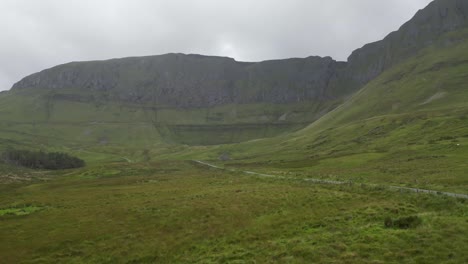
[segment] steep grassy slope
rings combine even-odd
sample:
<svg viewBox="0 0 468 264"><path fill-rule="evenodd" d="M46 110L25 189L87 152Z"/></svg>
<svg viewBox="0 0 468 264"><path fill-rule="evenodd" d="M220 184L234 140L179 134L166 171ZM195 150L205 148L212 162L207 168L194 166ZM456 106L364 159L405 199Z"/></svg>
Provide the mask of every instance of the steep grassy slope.
<svg viewBox="0 0 468 264"><path fill-rule="evenodd" d="M201 108L184 108L155 106L151 104L122 103L100 99L99 95L85 91L79 92L81 97L90 97L92 100L74 100L78 92L74 89L57 91L45 89L37 90L26 89L0 94L0 132L7 143L30 145L46 145L50 147L77 147L86 148L90 145L111 146L119 146L123 148L153 148L156 144L167 143L180 143L194 145L209 145L230 142L240 142L255 138L268 137L300 129L338 105L341 100L330 100L326 102L304 102L284 104L255 103L251 104L232 104Z"/></svg>
<svg viewBox="0 0 468 264"><path fill-rule="evenodd" d="M421 112L438 111L443 112L467 107L468 92L467 81L468 58L467 54L468 46L468 31L457 31L449 34L436 44L423 51L416 57L391 69L370 84L338 109L319 122L321 126L335 126L376 116L387 115L395 115L413 112ZM444 47L443 41L456 35L459 40L455 44Z"/></svg>

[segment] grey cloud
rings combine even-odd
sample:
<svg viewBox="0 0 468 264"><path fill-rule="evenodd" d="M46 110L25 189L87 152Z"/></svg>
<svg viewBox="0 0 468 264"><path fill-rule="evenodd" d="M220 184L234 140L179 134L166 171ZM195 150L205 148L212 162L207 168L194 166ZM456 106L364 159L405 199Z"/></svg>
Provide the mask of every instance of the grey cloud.
<svg viewBox="0 0 468 264"><path fill-rule="evenodd" d="M345 61L351 51L369 42L379 40L411 18L417 10L425 7L431 0L326 0L138 0L1 0L0 5L0 90L9 89L14 82L29 74L55 65L72 61L105 59L118 57L152 55L175 52L228 56L238 60L255 61L293 57L304 57L312 55L328 56Z"/></svg>

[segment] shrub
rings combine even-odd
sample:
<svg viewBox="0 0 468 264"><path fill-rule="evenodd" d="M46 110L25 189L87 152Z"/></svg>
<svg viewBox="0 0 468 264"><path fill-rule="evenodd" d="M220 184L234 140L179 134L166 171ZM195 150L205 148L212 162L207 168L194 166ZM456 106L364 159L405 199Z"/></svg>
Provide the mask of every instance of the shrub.
<svg viewBox="0 0 468 264"><path fill-rule="evenodd" d="M390 228L395 228L404 229L415 228L420 225L422 224L422 219L418 216L408 216L406 217L402 217L395 219L388 217L384 220L384 223L385 227Z"/></svg>
<svg viewBox="0 0 468 264"><path fill-rule="evenodd" d="M387 217L386 219L385 217L384 223L385 227L389 228L393 227L393 219L389 217Z"/></svg>
<svg viewBox="0 0 468 264"><path fill-rule="evenodd" d="M85 166L85 162L79 158L69 155L65 153L55 152L48 153L41 151L33 151L23 150L7 149L3 154L3 160L8 163L35 169L47 169L56 170L61 169L76 168Z"/></svg>

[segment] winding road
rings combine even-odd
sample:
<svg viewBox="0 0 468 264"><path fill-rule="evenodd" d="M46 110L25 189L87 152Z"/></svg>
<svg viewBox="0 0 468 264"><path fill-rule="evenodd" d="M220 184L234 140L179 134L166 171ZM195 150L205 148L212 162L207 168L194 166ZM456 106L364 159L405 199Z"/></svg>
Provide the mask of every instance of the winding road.
<svg viewBox="0 0 468 264"><path fill-rule="evenodd" d="M192 160L193 162L212 168L216 169L229 171L234 172L239 172L260 177L268 178L281 179L298 180L315 183L322 184L331 184L335 185L352 184L352 182L340 181L328 180L309 178L301 179L290 177L281 176L268 174L259 173L250 171L242 171L234 169L228 169L215 165L205 162L197 160ZM459 198L468 199L468 194L462 194L423 189L406 187L394 186L389 185L387 186L383 185L371 184L366 184L366 186L380 187L384 187L388 189L420 193L438 195L444 195L452 197Z"/></svg>

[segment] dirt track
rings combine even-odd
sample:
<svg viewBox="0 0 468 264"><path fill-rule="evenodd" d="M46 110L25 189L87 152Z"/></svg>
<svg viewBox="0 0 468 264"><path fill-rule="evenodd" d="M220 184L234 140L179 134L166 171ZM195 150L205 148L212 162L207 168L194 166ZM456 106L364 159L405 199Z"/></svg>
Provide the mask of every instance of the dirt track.
<svg viewBox="0 0 468 264"><path fill-rule="evenodd" d="M240 172L251 175L262 177L280 179L300 180L302 181L315 183L322 184L331 184L338 185L349 184L353 184L352 182L338 181L318 179L309 178L301 179L289 177L274 175L260 173L249 171L241 171L234 169L228 169L221 167L205 162L197 160L193 160L193 162L216 169L231 171L236 172ZM373 184L366 184L367 186L384 187L384 188L397 190L410 192L421 193L437 195L444 195L457 198L461 198L468 199L468 194L462 194L423 189L395 186L389 186Z"/></svg>

